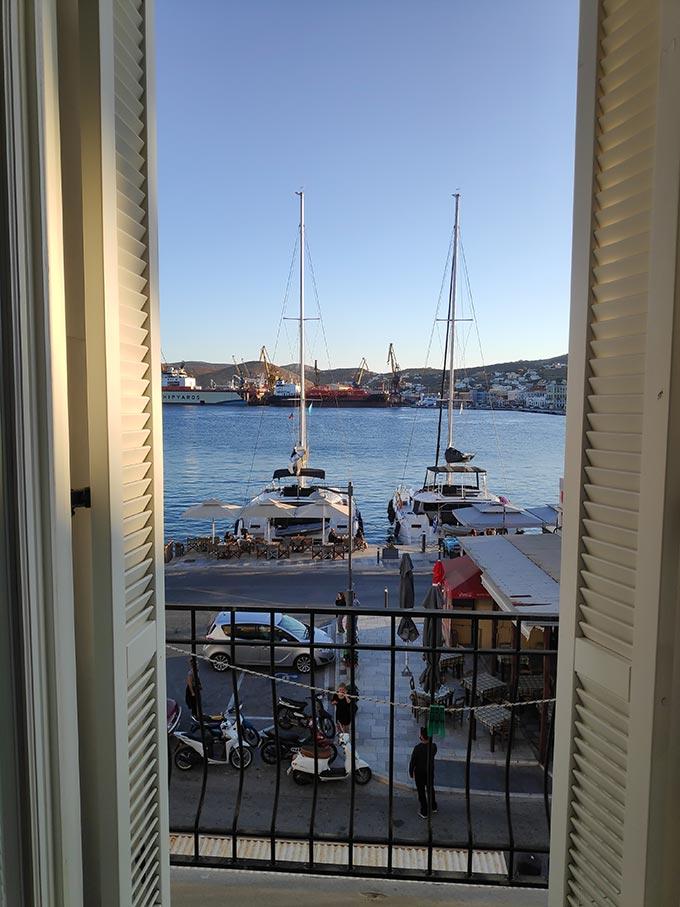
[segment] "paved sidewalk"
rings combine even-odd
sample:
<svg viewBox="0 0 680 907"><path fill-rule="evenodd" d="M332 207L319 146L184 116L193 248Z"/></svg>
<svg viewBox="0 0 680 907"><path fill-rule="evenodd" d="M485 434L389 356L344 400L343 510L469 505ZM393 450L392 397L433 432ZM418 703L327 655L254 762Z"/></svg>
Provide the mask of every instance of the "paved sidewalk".
<svg viewBox="0 0 680 907"><path fill-rule="evenodd" d="M204 568L213 566L229 570L283 571L288 572L297 570L347 573L349 564L348 557L331 560L312 560L309 553L300 554L292 553L290 557L277 560L268 560L264 558L256 558L254 554L245 554L240 557L227 560L219 560L206 554L192 551L173 559L165 565L165 570L171 572L176 568L191 564ZM369 545L367 550L352 552L352 571L357 574L370 573L399 574L401 554L409 553L416 573L431 572L438 557L437 549L430 549L423 553L418 545L402 545L397 548L398 558L382 561L382 546Z"/></svg>
<svg viewBox="0 0 680 907"><path fill-rule="evenodd" d="M393 778L395 785L412 787L413 783L408 776L408 764L413 747L418 741L419 728L427 720L413 718L409 699L410 689L409 678L402 675L405 655L399 651L395 655L395 702L404 705L394 708ZM389 743L390 705L361 700L356 718L357 750L380 780L389 780ZM447 719L445 738L437 737L438 786L464 790L469 728L467 716L462 726ZM471 741L472 790L505 790L505 776L506 751L498 744L494 753L490 751L489 735L478 725L476 740ZM388 702L390 690L391 654L385 651L364 651L359 653L359 665L355 670L355 681L361 697L372 697ZM521 729L515 723L510 766L519 767L511 772L511 790L523 793L542 793L542 769L538 766L533 752ZM360 644L389 644L391 632L389 617L362 617L359 610L359 630ZM424 666L421 653L410 653L409 666L417 686L419 676ZM337 671L338 681L349 683L350 672L339 662ZM422 624L416 621L419 630L422 638Z"/></svg>

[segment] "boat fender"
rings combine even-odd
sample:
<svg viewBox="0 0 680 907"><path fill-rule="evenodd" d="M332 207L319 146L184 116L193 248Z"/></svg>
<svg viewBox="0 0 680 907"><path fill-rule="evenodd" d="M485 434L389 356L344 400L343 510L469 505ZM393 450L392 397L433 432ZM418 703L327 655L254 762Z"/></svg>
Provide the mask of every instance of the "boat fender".
<svg viewBox="0 0 680 907"><path fill-rule="evenodd" d="M393 525L396 516L395 511L394 504L392 499L390 499L387 506L387 512L389 523Z"/></svg>

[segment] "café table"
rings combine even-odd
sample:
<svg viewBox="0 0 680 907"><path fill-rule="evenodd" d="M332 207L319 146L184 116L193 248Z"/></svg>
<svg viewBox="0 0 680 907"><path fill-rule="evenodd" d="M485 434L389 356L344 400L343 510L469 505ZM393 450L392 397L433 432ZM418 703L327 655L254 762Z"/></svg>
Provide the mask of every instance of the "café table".
<svg viewBox="0 0 680 907"><path fill-rule="evenodd" d="M496 703L475 708L473 716L473 722L478 721L489 732L490 738L490 748L491 752L495 752L495 740L497 735L505 738L508 734L510 726L511 713L509 709ZM475 729L473 724L473 740L475 737Z"/></svg>
<svg viewBox="0 0 680 907"><path fill-rule="evenodd" d="M507 688L506 684L493 675L483 671L476 675L475 696L477 702L483 703L500 698L505 695ZM469 674L462 678L462 684L466 692L466 704L470 703L473 685L473 674Z"/></svg>
<svg viewBox="0 0 680 907"><path fill-rule="evenodd" d="M523 675L518 678L517 695L519 701L528 701L542 698L544 682L543 677L539 675Z"/></svg>

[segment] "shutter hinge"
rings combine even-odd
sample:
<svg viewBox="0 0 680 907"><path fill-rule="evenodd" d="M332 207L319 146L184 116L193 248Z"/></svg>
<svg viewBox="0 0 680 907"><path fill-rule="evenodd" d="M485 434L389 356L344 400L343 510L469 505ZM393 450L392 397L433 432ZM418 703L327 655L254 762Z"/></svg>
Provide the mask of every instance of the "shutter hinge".
<svg viewBox="0 0 680 907"><path fill-rule="evenodd" d="M77 508L91 508L91 491L89 487L85 488L77 489L71 489L71 511L73 517Z"/></svg>

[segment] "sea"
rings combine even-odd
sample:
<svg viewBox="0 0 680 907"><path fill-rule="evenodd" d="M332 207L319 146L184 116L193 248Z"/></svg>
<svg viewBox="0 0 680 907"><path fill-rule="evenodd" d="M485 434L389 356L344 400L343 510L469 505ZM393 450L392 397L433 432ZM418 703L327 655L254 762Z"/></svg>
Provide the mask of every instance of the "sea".
<svg viewBox="0 0 680 907"><path fill-rule="evenodd" d="M246 503L266 486L276 468L286 468L299 431L299 412L277 407L164 405L163 410L165 540L183 540L187 535L210 534L211 523L184 519L180 515L191 506L212 497L236 506ZM388 528L387 505L397 486L417 487L423 483L426 467L435 463L439 411L435 409L402 407L367 409L313 409L307 415L309 466L326 470L326 484L345 489L351 480L367 538L374 545L385 541ZM515 411L465 410L454 413L454 446L463 451L476 453L473 464L487 468L489 490L522 507L557 503L564 462L565 416ZM220 535L234 525L234 519L215 524ZM446 444L446 413L442 428L442 451Z"/></svg>

